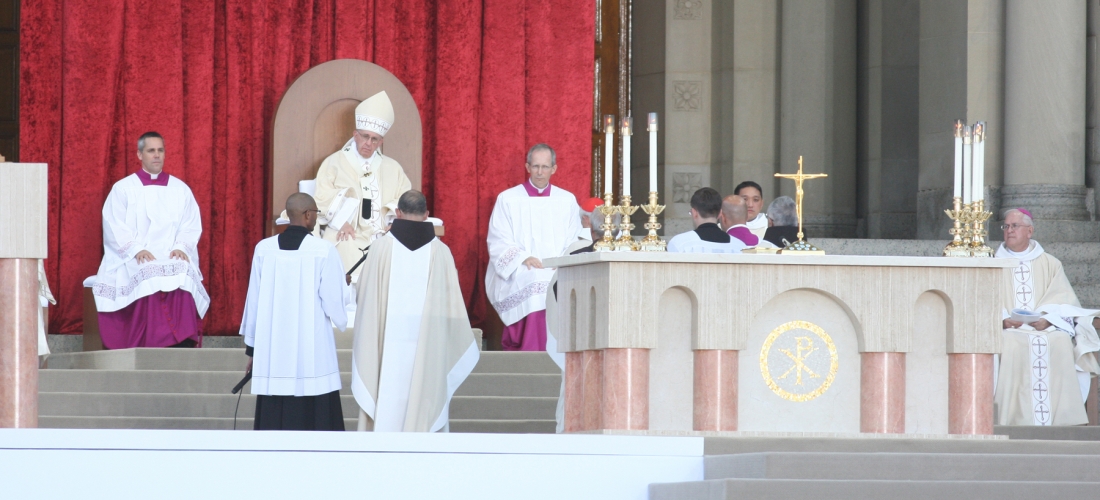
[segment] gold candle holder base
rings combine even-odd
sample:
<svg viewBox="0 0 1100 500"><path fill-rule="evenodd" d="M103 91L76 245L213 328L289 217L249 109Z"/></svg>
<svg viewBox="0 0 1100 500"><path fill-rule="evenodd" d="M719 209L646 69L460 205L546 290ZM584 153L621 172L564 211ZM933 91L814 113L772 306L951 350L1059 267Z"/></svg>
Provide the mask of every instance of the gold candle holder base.
<svg viewBox="0 0 1100 500"><path fill-rule="evenodd" d="M613 217L618 212L619 207L612 205L613 195L610 191L604 194L604 204L598 207L599 211L604 214L604 222L601 226L603 233L602 239L594 244L594 251L614 251L616 242L613 237L614 224Z"/></svg>
<svg viewBox="0 0 1100 500"><path fill-rule="evenodd" d="M943 255L949 257L968 257L971 255L969 246L970 242L968 224L971 217L970 206L963 207L962 201L961 197L953 197L953 210L945 210L945 212L953 221L953 228L949 230L949 234L953 234L953 240L947 245L943 251Z"/></svg>
<svg viewBox="0 0 1100 500"><path fill-rule="evenodd" d="M970 255L974 257L992 257L995 251L985 244L985 239L988 235L985 225L985 221L991 217L992 213L984 210L984 200L980 200L972 203L972 211L971 218L972 222L971 237L971 241L969 247Z"/></svg>
<svg viewBox="0 0 1100 500"><path fill-rule="evenodd" d="M638 251L639 245L634 239L631 232L635 226L630 222L630 217L639 207L630 205L631 199L630 195L623 195L621 198L621 203L618 207L618 212L622 218L619 225L620 233L620 237L615 242L615 251Z"/></svg>
<svg viewBox="0 0 1100 500"><path fill-rule="evenodd" d="M648 216L648 222L643 226L649 232L639 243L639 251L660 252L667 251L667 243L657 235L657 230L661 228L661 224L657 222L657 216L665 210L665 206L657 204L658 198L658 193L652 190L649 194L649 204L640 206Z"/></svg>

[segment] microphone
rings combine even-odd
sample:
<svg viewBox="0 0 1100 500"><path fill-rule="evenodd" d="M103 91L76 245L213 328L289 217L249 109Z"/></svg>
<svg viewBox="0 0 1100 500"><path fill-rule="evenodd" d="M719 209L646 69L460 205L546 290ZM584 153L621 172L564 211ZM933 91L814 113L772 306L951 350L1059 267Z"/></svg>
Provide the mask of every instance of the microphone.
<svg viewBox="0 0 1100 500"><path fill-rule="evenodd" d="M237 383L232 389L231 394L236 394L241 391L246 384L251 380L252 376L252 370L248 370L242 380Z"/></svg>

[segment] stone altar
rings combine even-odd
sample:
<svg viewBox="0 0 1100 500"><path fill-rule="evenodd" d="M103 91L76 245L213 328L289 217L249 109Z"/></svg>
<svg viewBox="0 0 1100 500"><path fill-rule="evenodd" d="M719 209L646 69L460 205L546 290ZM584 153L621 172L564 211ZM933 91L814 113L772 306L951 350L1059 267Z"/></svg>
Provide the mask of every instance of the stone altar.
<svg viewBox="0 0 1100 500"><path fill-rule="evenodd" d="M993 355L1001 350L1002 280L1013 260L986 258L681 254L602 252L548 259L546 265L558 268L559 313L549 326L559 337L559 349L566 353L566 431L631 430L955 434L993 434Z"/></svg>

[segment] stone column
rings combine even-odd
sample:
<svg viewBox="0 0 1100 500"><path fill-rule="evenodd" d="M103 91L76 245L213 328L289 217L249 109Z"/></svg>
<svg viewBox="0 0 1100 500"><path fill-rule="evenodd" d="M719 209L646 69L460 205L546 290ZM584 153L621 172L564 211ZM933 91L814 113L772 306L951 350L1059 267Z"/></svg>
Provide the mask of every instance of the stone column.
<svg viewBox="0 0 1100 500"><path fill-rule="evenodd" d="M664 2L666 10L665 47L665 89L666 101L661 129L664 136L664 179L662 189L662 201L667 207L664 213L664 234L673 235L693 229L689 214L691 196L697 188L714 185L711 170L711 73L712 69L711 38L713 1L686 1L668 0ZM644 130L644 116L635 117L636 130Z"/></svg>
<svg viewBox="0 0 1100 500"><path fill-rule="evenodd" d="M584 430L584 352L566 352L565 391L564 432L575 432Z"/></svg>
<svg viewBox="0 0 1100 500"><path fill-rule="evenodd" d="M582 392L582 430L596 430L602 428L602 415L601 404L603 397L603 350L585 350L582 355L582 371L583 375Z"/></svg>
<svg viewBox="0 0 1100 500"><path fill-rule="evenodd" d="M1041 221L1036 228L1036 238L1043 241L1096 241L1100 236L1095 225L1080 223L1091 219L1086 207L1085 166L1085 85L1087 8L1085 0L1052 0L1041 2L1026 0L1008 0L1006 4L1004 185L1002 192L1002 207L1026 207Z"/></svg>
<svg viewBox="0 0 1100 500"><path fill-rule="evenodd" d="M861 390L860 417L860 432L869 433L905 433L905 390L906 386L905 367L905 353L897 352L862 352L861 357L860 386Z"/></svg>
<svg viewBox="0 0 1100 500"><path fill-rule="evenodd" d="M804 157L806 173L826 172L829 178L807 182L804 206L804 220L808 237L855 237L856 230L856 0L786 0L782 3L781 24L781 103L780 170L786 173L797 172L799 155ZM795 186L790 181L780 181L780 193L794 197Z"/></svg>
<svg viewBox="0 0 1100 500"><path fill-rule="evenodd" d="M1003 114L1004 92L1004 0L920 0L919 98L919 162L917 210L917 238L944 240L951 239L947 231L952 225L942 210L950 208L953 184L953 121L961 118L967 122L986 121L989 131L986 144L986 208L996 210L1000 197L996 187L1002 184L1002 150L1005 134ZM995 239L999 231L993 231Z"/></svg>
<svg viewBox="0 0 1100 500"><path fill-rule="evenodd" d="M713 110L712 171L714 175L714 187L724 194L730 194L739 182L753 180L762 186L766 204L777 195L779 183L775 176L779 160L777 138L779 118L777 53L779 45L779 0L740 0L713 2Z"/></svg>
<svg viewBox="0 0 1100 500"><path fill-rule="evenodd" d="M948 427L950 434L993 434L993 354L948 353L949 373L948 407L949 419Z"/></svg>
<svg viewBox="0 0 1100 500"><path fill-rule="evenodd" d="M603 351L603 389L601 429L649 430L649 350L637 348L610 348Z"/></svg>
<svg viewBox="0 0 1100 500"><path fill-rule="evenodd" d="M1086 53L1087 60L1086 71L1086 185L1093 190L1094 198L1091 202L1091 213L1096 214L1097 199L1100 199L1100 151L1100 60L1100 42L1097 37L1100 32L1100 2L1093 0L1088 2L1087 9L1088 19Z"/></svg>
<svg viewBox="0 0 1100 500"><path fill-rule="evenodd" d="M706 349L693 351L694 358L693 397L693 430L698 431L737 431L738 383L738 361L739 351L729 350Z"/></svg>
<svg viewBox="0 0 1100 500"><path fill-rule="evenodd" d="M917 231L916 215L918 186L919 106L919 0L869 0L860 3L859 88L859 148L860 202L859 217L865 220L865 231L860 235L872 238L915 238Z"/></svg>
<svg viewBox="0 0 1100 500"><path fill-rule="evenodd" d="M46 218L47 210L47 168L45 164L26 164L0 163L0 211L6 218L0 225L0 334L0 428L21 427L38 427L38 361L37 354L38 274L37 260L47 256Z"/></svg>

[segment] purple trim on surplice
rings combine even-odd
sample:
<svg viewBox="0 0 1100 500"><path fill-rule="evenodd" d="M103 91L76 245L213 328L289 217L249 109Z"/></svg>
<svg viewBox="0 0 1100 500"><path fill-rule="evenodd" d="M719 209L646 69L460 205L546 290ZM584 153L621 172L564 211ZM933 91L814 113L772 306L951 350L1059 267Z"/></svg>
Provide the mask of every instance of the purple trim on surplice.
<svg viewBox="0 0 1100 500"><path fill-rule="evenodd" d="M531 183L530 178L523 183L523 185L530 197L549 197L550 193L551 185L547 183L547 187L540 193L536 187Z"/></svg>
<svg viewBox="0 0 1100 500"><path fill-rule="evenodd" d="M142 168L137 171L137 175L141 181L143 186L155 185L162 186L168 186L169 175L163 171L159 174L157 179L153 179L150 173L149 173Z"/></svg>

